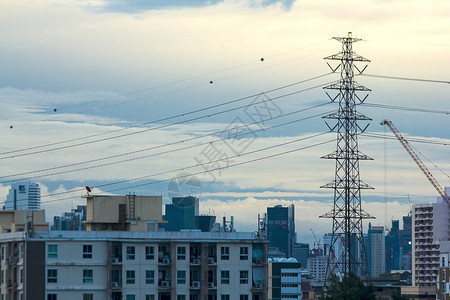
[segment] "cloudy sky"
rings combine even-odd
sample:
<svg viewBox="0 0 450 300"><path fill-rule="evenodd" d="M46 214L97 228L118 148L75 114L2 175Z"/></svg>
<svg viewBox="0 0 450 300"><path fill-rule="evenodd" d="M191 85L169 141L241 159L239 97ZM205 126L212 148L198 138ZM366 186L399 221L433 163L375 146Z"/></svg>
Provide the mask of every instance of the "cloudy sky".
<svg viewBox="0 0 450 300"><path fill-rule="evenodd" d="M267 206L295 204L298 239L312 243L311 228L319 235L331 230L331 221L317 218L332 208L332 191L319 188L334 178L334 163L319 158L335 150L334 138L321 116L336 109L336 104L330 104L322 87L339 77L332 73L322 58L340 51L340 43L330 38L351 32L363 40L354 44L354 51L372 61L364 74L449 81L450 49L450 2L443 0L417 1L355 1L197 0L151 1L91 0L14 1L2 0L0 4L0 112L1 161L0 196L3 201L13 180L36 181L42 186L42 203L49 219L82 203L83 188L88 184L96 193L163 195L165 204L173 193L195 193L201 198L201 213L214 213L218 218L234 216L238 230L256 230L257 214L265 212ZM442 186L450 186L449 141L450 84L359 76L355 79L373 91L359 110L373 119L365 135L360 137L360 149L375 160L361 163L361 178L376 189L362 192L364 209L376 217L375 224L383 225L408 213L410 204L434 201L437 193L397 140L381 138L388 130L379 124L382 119L390 119L404 135L412 144ZM222 130L235 128L231 137ZM222 169L204 173L205 168Z"/></svg>

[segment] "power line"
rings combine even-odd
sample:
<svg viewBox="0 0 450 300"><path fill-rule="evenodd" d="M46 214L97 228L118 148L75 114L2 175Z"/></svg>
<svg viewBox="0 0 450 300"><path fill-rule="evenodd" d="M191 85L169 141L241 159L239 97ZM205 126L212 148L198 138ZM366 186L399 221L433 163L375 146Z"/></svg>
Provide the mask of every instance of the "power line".
<svg viewBox="0 0 450 300"><path fill-rule="evenodd" d="M361 105L371 107L387 109L393 109L398 110L411 111L429 113L443 114L450 115L450 111L446 110L429 109L423 108L408 107L402 106L389 105L373 103L368 103L364 102L358 105Z"/></svg>
<svg viewBox="0 0 450 300"><path fill-rule="evenodd" d="M450 144L450 140L449 142L445 142L434 140L425 139L411 138L412 137L408 138L408 142L422 143L426 144L437 145L449 146ZM397 140L398 139L394 136L390 136L381 134L364 132L364 133L361 134L364 136L376 138L387 139Z"/></svg>
<svg viewBox="0 0 450 300"><path fill-rule="evenodd" d="M133 126L123 128L110 131L77 138L70 139L58 142L9 151L0 153L1 155L13 154L15 155L4 157L0 157L0 160L7 159L41 153L46 152L59 150L77 146L85 145L137 134L153 130L160 129L193 121L237 110L248 106L248 104L234 108L205 115L193 118L183 121L179 121L174 123L166 124L155 127L148 128L137 132L128 133L106 138L99 139L92 141L87 141L72 145L58 147L50 149L42 150L21 154L14 154L15 153L44 148L96 137L140 127L151 124L158 123L178 118L219 107L256 97L262 93L259 93L248 96L224 102L214 105L198 109L184 113L171 116ZM290 87L330 75L331 73L328 73L313 77L277 88L272 89L264 93L269 93ZM282 98L314 89L330 83L326 83L301 90L293 92L280 96L254 103L255 104L263 103L268 101Z"/></svg>
<svg viewBox="0 0 450 300"><path fill-rule="evenodd" d="M449 179L450 179L450 176L440 168L427 157L420 151L416 148L412 146L411 146L414 150L415 151L418 153L430 163L443 174Z"/></svg>
<svg viewBox="0 0 450 300"><path fill-rule="evenodd" d="M450 84L450 81L441 80L425 79L415 78L403 77L391 76L374 74L370 74L362 73L364 74L359 74L359 76L371 77L378 78L390 79L401 80L413 81L422 82L437 83L441 83Z"/></svg>
<svg viewBox="0 0 450 300"><path fill-rule="evenodd" d="M432 46L437 46L450 47L450 44L440 43L433 43L415 42L410 42L392 41L374 40L368 40L364 39L363 41L370 42L382 43L395 44L400 44L413 45Z"/></svg>
<svg viewBox="0 0 450 300"><path fill-rule="evenodd" d="M93 186L93 188L98 188L113 185L125 183L132 181L140 180L148 178L162 175L173 172L179 171L183 171L187 169L192 168L199 166L203 166L207 164L211 164L223 161L229 159L237 157L241 157L247 155L255 153L280 146L287 143L283 143L263 148L244 153L229 157L220 159L203 164L198 164L169 171L166 171L159 173L143 176L125 180L118 181L110 183L102 184L97 186ZM71 193L71 192L84 191L84 189L78 189L71 191L61 192L49 194L41 197L45 197ZM299 141L309 139L321 135L325 134L330 132L326 132L322 133L316 134L299 139L294 140Z"/></svg>
<svg viewBox="0 0 450 300"><path fill-rule="evenodd" d="M335 141L334 139L315 144L277 153L254 159L232 164L223 167L219 167L207 170L189 174L191 176L199 175L230 168L247 164L284 155L326 144ZM125 180L117 183L112 183L95 186L90 188L98 188L114 184L124 183L137 180L145 179L149 177L175 172L184 171L190 168L206 165L204 164L199 164L197 165L191 166L177 169L169 171L129 180ZM105 191L103 192L113 192L126 189L149 185L165 182L176 179L187 177L187 175L181 175L179 176L155 181L148 183L139 184ZM41 197L46 197L77 192L81 192L85 189L78 189L75 190L64 192L49 194ZM41 201L41 203L46 203L62 201L77 198L80 196L72 196L68 197L59 199L45 201ZM227 158L228 159L245 155L264 150L267 149L261 149L250 152L242 154ZM225 160L223 159L222 159L206 163L211 164L219 162ZM278 145L267 147L272 149ZM328 133L330 132L320 133L320 135ZM319 135L315 135L307 138L314 137Z"/></svg>
<svg viewBox="0 0 450 300"><path fill-rule="evenodd" d="M204 142L197 144L146 155L128 159L75 169L40 175L31 177L16 179L12 179L0 181L0 183L5 183L14 182L18 180L26 180L52 176L75 172L85 170L114 165L147 158L185 150L223 141L228 140L228 136L211 141ZM109 159L142 152L179 144L185 144L186 142L203 138L210 136L220 135L229 131L230 130L221 130L210 133L175 142L165 144L125 153L102 158L55 167L32 171L9 175L0 177L1 178L13 177L44 172L54 170L95 162L97 162ZM250 134L254 134L283 126L289 125L324 115L331 112L325 112L306 117L267 127L236 134L234 138L239 138ZM315 108L329 104L330 102L322 104L288 113L283 115L254 122L249 124L233 127L234 130L266 122L267 121L286 117Z"/></svg>

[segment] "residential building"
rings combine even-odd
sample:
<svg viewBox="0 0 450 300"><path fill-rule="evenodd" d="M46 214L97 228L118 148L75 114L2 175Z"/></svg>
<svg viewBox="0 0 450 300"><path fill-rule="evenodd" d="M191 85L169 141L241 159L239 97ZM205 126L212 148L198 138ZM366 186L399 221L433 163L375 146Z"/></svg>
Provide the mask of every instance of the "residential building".
<svg viewBox="0 0 450 300"><path fill-rule="evenodd" d="M4 210L39 210L40 208L41 193L39 185L35 183L29 182L20 182L12 185L7 196L5 203Z"/></svg>
<svg viewBox="0 0 450 300"><path fill-rule="evenodd" d="M295 218L294 205L290 205L284 208L282 205L277 205L273 207L267 207L267 218L268 222L267 227L267 231L269 243L269 247L273 249L269 253L276 253L288 258L292 256L293 252L293 248L296 241L295 222Z"/></svg>
<svg viewBox="0 0 450 300"><path fill-rule="evenodd" d="M385 272L385 245L384 226L372 226L370 222L369 225L367 240L368 242L366 248L368 253L369 273L371 277L376 277Z"/></svg>
<svg viewBox="0 0 450 300"><path fill-rule="evenodd" d="M85 195L87 204L86 213L86 231L157 231L158 224L162 223L162 196L145 196L127 195L123 196L101 195Z"/></svg>
<svg viewBox="0 0 450 300"><path fill-rule="evenodd" d="M412 282L413 286L426 287L431 287L436 288L437 277L439 266L439 260L440 242L449 240L449 208L447 203L429 203L427 204L421 204L413 205L412 218L412 264L413 262Z"/></svg>
<svg viewBox="0 0 450 300"><path fill-rule="evenodd" d="M70 212L66 212L59 216L55 216L52 228L52 230L63 231L69 230L74 231L86 231L86 217L87 205L78 205L76 209L72 209Z"/></svg>
<svg viewBox="0 0 450 300"><path fill-rule="evenodd" d="M284 258L279 259L275 258L273 259L269 259L268 268L269 279L268 280L269 284L268 285L269 289L268 296L268 300L295 299L301 300L301 264L293 258L288 259Z"/></svg>
<svg viewBox="0 0 450 300"><path fill-rule="evenodd" d="M439 267L438 269L437 290L437 295L436 299L443 300L450 300L450 241L444 241L440 243Z"/></svg>
<svg viewBox="0 0 450 300"><path fill-rule="evenodd" d="M255 233L229 232L167 232L103 231L36 231L34 235L21 232L0 234L0 287L1 299L45 300L106 299L117 300L121 299L134 300L142 299L175 300L231 299L248 300L262 300L268 298L268 289L267 240L257 239Z"/></svg>
<svg viewBox="0 0 450 300"><path fill-rule="evenodd" d="M324 280L325 282L326 271L328 260L328 256L324 255L318 255L314 256L310 256L307 261L307 265L308 275L312 277L316 283L323 284Z"/></svg>

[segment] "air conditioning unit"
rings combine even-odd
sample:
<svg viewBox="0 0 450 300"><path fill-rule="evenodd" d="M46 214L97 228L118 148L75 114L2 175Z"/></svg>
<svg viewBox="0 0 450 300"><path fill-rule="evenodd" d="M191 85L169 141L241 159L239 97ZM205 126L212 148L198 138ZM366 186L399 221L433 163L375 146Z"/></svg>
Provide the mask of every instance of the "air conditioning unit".
<svg viewBox="0 0 450 300"><path fill-rule="evenodd" d="M208 288L214 288L215 287L214 282L208 282Z"/></svg>
<svg viewBox="0 0 450 300"><path fill-rule="evenodd" d="M193 264L200 264L200 259L193 259Z"/></svg>
<svg viewBox="0 0 450 300"><path fill-rule="evenodd" d="M213 257L209 257L208 260L208 264L215 264L215 261Z"/></svg>
<svg viewBox="0 0 450 300"><path fill-rule="evenodd" d="M119 287L119 283L117 282L112 282L112 287L116 288Z"/></svg>
<svg viewBox="0 0 450 300"><path fill-rule="evenodd" d="M162 281L161 284L162 287L168 288L170 285L169 281Z"/></svg>
<svg viewBox="0 0 450 300"><path fill-rule="evenodd" d="M263 287L263 283L259 282L255 283L255 288L260 289L264 288Z"/></svg>
<svg viewBox="0 0 450 300"><path fill-rule="evenodd" d="M192 283L192 287L195 288L200 288L200 281L193 281Z"/></svg>
<svg viewBox="0 0 450 300"><path fill-rule="evenodd" d="M263 264L263 260L261 258L257 258L255 261L256 264Z"/></svg>
<svg viewBox="0 0 450 300"><path fill-rule="evenodd" d="M119 261L120 260L116 257L117 258L112 258L112 263L118 263Z"/></svg>
<svg viewBox="0 0 450 300"><path fill-rule="evenodd" d="M163 264L167 264L166 265L170 264L170 259L166 258L163 259Z"/></svg>

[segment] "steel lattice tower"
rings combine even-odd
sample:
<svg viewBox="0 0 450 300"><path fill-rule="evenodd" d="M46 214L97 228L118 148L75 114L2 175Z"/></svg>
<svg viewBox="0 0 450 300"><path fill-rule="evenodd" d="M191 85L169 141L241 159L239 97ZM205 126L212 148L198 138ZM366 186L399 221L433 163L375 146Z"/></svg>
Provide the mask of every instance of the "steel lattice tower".
<svg viewBox="0 0 450 300"><path fill-rule="evenodd" d="M326 116L323 119L336 120L335 124L331 126L326 122L331 131L337 131L337 144L336 151L321 158L336 160L335 180L321 187L334 189L334 203L332 211L321 216L321 218L331 218L333 223L332 235L327 267L325 285L327 283L331 274L336 273L346 278L351 271L363 277L367 272L367 257L364 244L363 229L362 223L364 219L374 218L362 210L361 203L361 189L373 189L360 180L359 161L364 160L373 160L366 155L361 153L358 148L358 134L364 131L369 124L370 118L357 112L357 105L363 102L369 94L370 90L359 84L354 80L355 71L362 74L370 61L352 51L352 44L362 39L353 38L350 31L347 37L334 37L334 39L342 43L342 52L324 58L334 73L340 68L341 74L339 82L323 87L332 102L339 101L339 110ZM339 242L343 249L342 253L334 253ZM361 127L357 122L367 122L366 127ZM337 66L333 68L333 62L338 62Z"/></svg>

